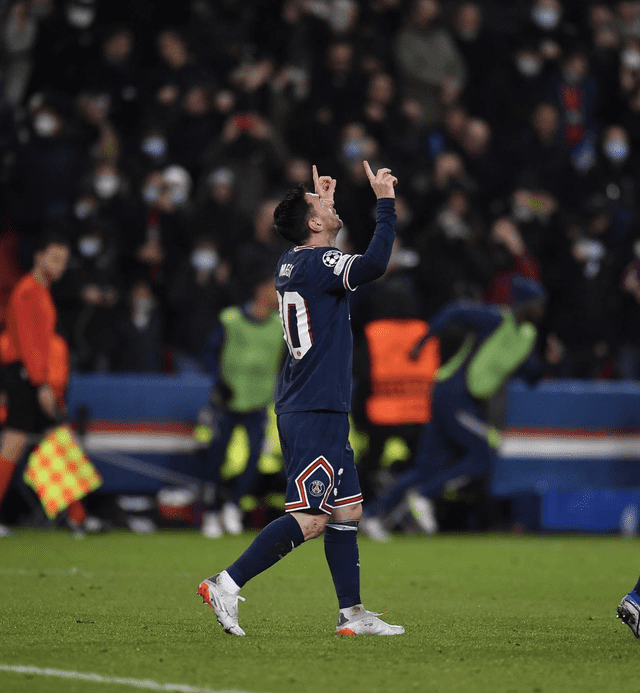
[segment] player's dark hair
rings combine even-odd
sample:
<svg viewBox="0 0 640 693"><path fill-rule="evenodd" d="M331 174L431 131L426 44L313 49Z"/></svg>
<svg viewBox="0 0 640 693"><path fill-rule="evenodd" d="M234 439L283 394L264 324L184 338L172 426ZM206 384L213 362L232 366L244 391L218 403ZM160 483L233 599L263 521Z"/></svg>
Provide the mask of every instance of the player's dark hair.
<svg viewBox="0 0 640 693"><path fill-rule="evenodd" d="M311 232L307 223L313 209L306 199L307 186L302 184L290 190L274 211L274 221L277 232L284 238L293 244L300 245L307 240Z"/></svg>

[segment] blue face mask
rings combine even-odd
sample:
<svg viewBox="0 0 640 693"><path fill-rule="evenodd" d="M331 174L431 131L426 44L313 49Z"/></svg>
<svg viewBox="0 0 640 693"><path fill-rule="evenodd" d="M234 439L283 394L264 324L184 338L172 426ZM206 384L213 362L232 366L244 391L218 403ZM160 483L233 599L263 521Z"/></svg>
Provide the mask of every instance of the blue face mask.
<svg viewBox="0 0 640 693"><path fill-rule="evenodd" d="M158 199L160 195L160 186L155 184L148 184L144 186L142 192L142 196L144 201L147 205L151 205L155 203Z"/></svg>
<svg viewBox="0 0 640 693"><path fill-rule="evenodd" d="M364 157L365 147L365 142L359 138L351 138L344 141L342 147L342 152L344 157L349 160L357 159L361 159Z"/></svg>
<svg viewBox="0 0 640 693"><path fill-rule="evenodd" d="M612 138L604 142L603 149L605 156L612 161L622 161L626 160L629 154L629 146L627 142L620 138Z"/></svg>
<svg viewBox="0 0 640 693"><path fill-rule="evenodd" d="M167 149L167 143L165 139L161 137L153 136L154 137L149 137L142 141L141 146L142 152L153 158L159 159L165 156Z"/></svg>

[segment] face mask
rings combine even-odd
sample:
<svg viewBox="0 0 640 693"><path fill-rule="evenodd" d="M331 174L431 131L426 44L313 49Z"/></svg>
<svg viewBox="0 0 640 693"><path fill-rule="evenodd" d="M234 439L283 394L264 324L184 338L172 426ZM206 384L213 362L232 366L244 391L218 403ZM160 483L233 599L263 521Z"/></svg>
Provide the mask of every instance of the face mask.
<svg viewBox="0 0 640 693"><path fill-rule="evenodd" d="M342 152L344 157L349 160L356 159L360 159L364 157L365 144L362 138L351 138L346 140L345 140L342 146Z"/></svg>
<svg viewBox="0 0 640 693"><path fill-rule="evenodd" d="M603 146L604 154L612 161L624 161L628 157L629 151L629 145L625 140L618 138L613 138L606 141Z"/></svg>
<svg viewBox="0 0 640 693"><path fill-rule="evenodd" d="M153 184L148 184L144 186L142 192L142 196L145 203L150 206L154 204L158 200L160 193L160 186Z"/></svg>
<svg viewBox="0 0 640 693"><path fill-rule="evenodd" d="M93 9L75 6L67 10L66 14L68 23L72 26L79 29L86 29L92 24L95 17L95 13Z"/></svg>
<svg viewBox="0 0 640 693"><path fill-rule="evenodd" d="M74 205L74 214L77 219L82 220L87 219L94 211L94 206L86 203L79 202Z"/></svg>
<svg viewBox="0 0 640 693"><path fill-rule="evenodd" d="M568 84L573 85L579 82L581 78L579 74L572 70L567 69L563 69L562 72L564 81Z"/></svg>
<svg viewBox="0 0 640 693"><path fill-rule="evenodd" d="M102 247L102 242L98 237L87 236L80 238L78 245L80 253L85 257L92 258L98 255Z"/></svg>
<svg viewBox="0 0 640 693"><path fill-rule="evenodd" d="M622 65L628 69L632 70L636 70L640 68L640 52L630 48L626 48L621 53L621 59Z"/></svg>
<svg viewBox="0 0 640 693"><path fill-rule="evenodd" d="M144 298L139 298L133 301L133 311L136 313L147 314L152 311L154 306L154 302L153 298L143 297Z"/></svg>
<svg viewBox="0 0 640 693"><path fill-rule="evenodd" d="M156 158L161 158L166 154L167 148L167 144L166 140L160 137L149 137L142 142L141 147L142 152L151 157Z"/></svg>
<svg viewBox="0 0 640 693"><path fill-rule="evenodd" d="M595 164L595 160L596 158L594 148L590 142L583 142L571 155L571 159L574 169L579 172L583 173L591 169Z"/></svg>
<svg viewBox="0 0 640 693"><path fill-rule="evenodd" d="M544 7L535 7L532 13L532 20L540 27L547 30L554 29L558 24L560 20L560 14L556 9Z"/></svg>
<svg viewBox="0 0 640 693"><path fill-rule="evenodd" d="M172 202L177 206L181 206L185 204L188 198L187 189L184 187L179 185L171 188L169 192L169 196Z"/></svg>
<svg viewBox="0 0 640 693"><path fill-rule="evenodd" d="M479 29L471 28L473 29L464 29L458 31L458 36L464 41L473 41L477 39L479 35Z"/></svg>
<svg viewBox="0 0 640 693"><path fill-rule="evenodd" d="M216 250L204 249L194 251L191 257L191 263L195 269L205 271L212 271L219 265L219 258Z"/></svg>
<svg viewBox="0 0 640 693"><path fill-rule="evenodd" d="M49 137L53 134L57 126L57 120L55 116L47 113L40 113L34 118L33 125L34 129L37 135L44 138Z"/></svg>
<svg viewBox="0 0 640 693"><path fill-rule="evenodd" d="M118 176L114 174L104 174L96 177L94 181L94 187L97 195L102 199L109 199L113 197L118 190L120 183Z"/></svg>
<svg viewBox="0 0 640 693"><path fill-rule="evenodd" d="M525 223L531 221L535 218L535 214L532 209L527 206L522 205L514 202L512 205L512 216L516 221Z"/></svg>
<svg viewBox="0 0 640 693"><path fill-rule="evenodd" d="M516 66L519 72L525 76L530 77L538 76L542 68L542 63L534 58L526 57L518 57L516 60Z"/></svg>

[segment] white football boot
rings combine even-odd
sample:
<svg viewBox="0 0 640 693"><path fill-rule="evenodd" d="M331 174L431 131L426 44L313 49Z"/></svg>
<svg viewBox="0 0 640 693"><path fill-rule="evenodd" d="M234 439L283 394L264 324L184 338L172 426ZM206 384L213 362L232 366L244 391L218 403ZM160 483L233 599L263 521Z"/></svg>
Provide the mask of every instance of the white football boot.
<svg viewBox="0 0 640 693"><path fill-rule="evenodd" d="M220 574L217 574L201 582L196 593L203 598L203 603L206 603L217 614L217 620L226 633L244 637L245 633L238 623L238 600L244 601L244 598L230 592L222 587L219 580Z"/></svg>
<svg viewBox="0 0 640 693"><path fill-rule="evenodd" d="M377 617L383 615L367 611L362 605L351 607L349 615L345 616L342 612L339 615L336 630L336 635L401 635L405 633L404 627L397 625L389 625Z"/></svg>
<svg viewBox="0 0 640 693"><path fill-rule="evenodd" d="M617 617L630 628L636 638L640 638L640 601L638 596L635 591L630 591L622 600L620 604L617 608Z"/></svg>

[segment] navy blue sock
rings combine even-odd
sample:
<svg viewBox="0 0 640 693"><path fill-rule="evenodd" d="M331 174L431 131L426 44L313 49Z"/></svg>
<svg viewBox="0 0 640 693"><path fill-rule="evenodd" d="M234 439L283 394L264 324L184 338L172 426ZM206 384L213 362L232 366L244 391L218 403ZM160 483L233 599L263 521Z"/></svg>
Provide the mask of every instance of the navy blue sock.
<svg viewBox="0 0 640 693"><path fill-rule="evenodd" d="M636 593L637 594L640 596L640 579L639 577L638 581L633 589Z"/></svg>
<svg viewBox="0 0 640 693"><path fill-rule="evenodd" d="M324 534L324 546L326 559L331 572L340 608L347 608L361 603L360 590L360 574L359 553L357 541L357 521L327 523Z"/></svg>
<svg viewBox="0 0 640 693"><path fill-rule="evenodd" d="M302 544L304 540L303 533L297 521L290 514L286 514L264 527L247 549L227 570L232 579L241 587L258 574L269 568L285 556L294 548Z"/></svg>

